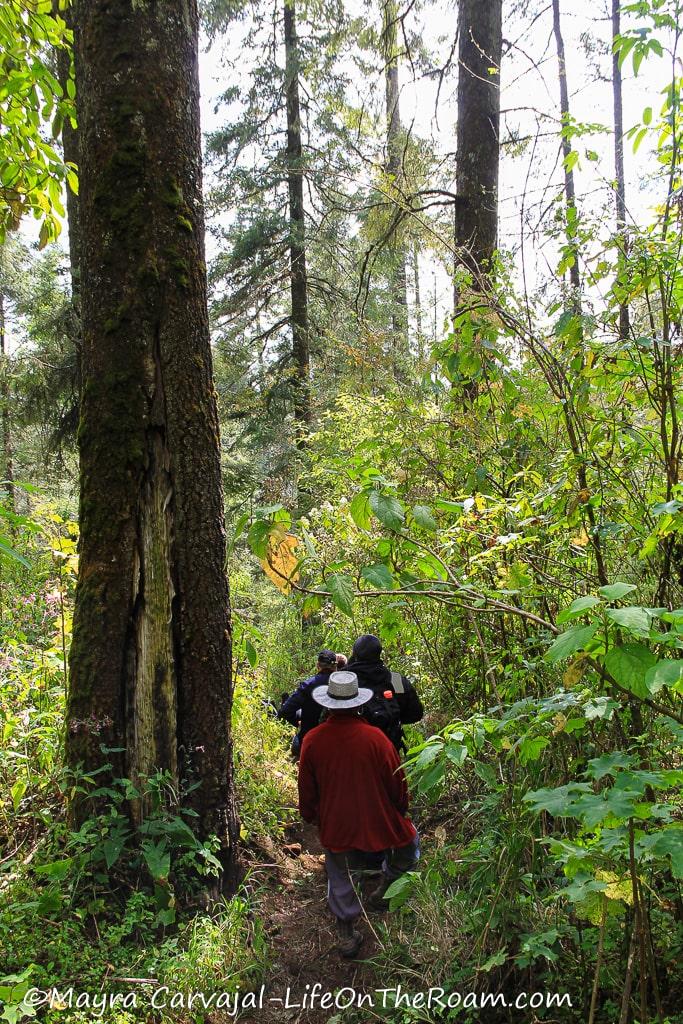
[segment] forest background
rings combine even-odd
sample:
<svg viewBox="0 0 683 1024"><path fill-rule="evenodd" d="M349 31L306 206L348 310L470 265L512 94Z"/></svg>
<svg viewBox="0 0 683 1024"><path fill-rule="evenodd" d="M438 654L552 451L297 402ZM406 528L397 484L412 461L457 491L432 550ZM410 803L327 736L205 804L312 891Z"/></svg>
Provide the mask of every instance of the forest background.
<svg viewBox="0 0 683 1024"><path fill-rule="evenodd" d="M390 664L413 677L429 712L410 737L407 766L424 843L422 865L393 888L391 914L374 926L372 977L454 992L569 992L572 1008L500 1009L486 1020L683 1021L683 830L680 805L683 668L681 429L681 12L677 0L589 5L463 1L445 12L428 3L274 5L207 0L201 11L205 197L211 334L232 611L233 736L236 800L222 834L212 809L161 756L126 772L117 740L94 747L79 733L91 647L103 671L117 644L80 605L80 636L70 654L84 493L118 516L120 480L92 461L87 322L87 246L107 243L78 212L79 134L74 106L86 99L70 59L73 13L65 5L12 3L0 13L2 56L0 167L3 232L0 274L2 477L0 556L0 830L0 1007L9 1022L32 1016L26 992L74 980L81 989L124 991L129 978L208 992L254 988L278 971L277 939L267 912L279 882L263 869L292 838L296 777L287 756L288 730L273 720L267 704L311 672L321 646L347 652L360 632L380 635ZM128 198L130 159L109 183L126 258L146 219ZM189 238L197 225L187 192L167 183L160 205ZM449 1011L388 1008L390 1020L482 1020L474 1006ZM165 255L182 296L202 258L167 248ZM125 437L102 405L101 446L115 462ZM131 322L121 304L107 310L104 333L125 340ZM228 876L230 893L213 903L205 888ZM154 292L158 272L147 263L143 284ZM125 1024L136 1015L115 1007L109 1019ZM180 1010L171 1019L218 1019ZM102 549L116 556L112 530Z"/></svg>

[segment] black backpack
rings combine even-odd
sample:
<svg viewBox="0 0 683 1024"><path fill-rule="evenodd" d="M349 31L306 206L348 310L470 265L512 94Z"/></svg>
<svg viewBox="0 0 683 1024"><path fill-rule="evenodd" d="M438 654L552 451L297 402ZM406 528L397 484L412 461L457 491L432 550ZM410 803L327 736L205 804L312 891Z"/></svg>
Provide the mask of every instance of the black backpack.
<svg viewBox="0 0 683 1024"><path fill-rule="evenodd" d="M395 694L405 692L403 681L400 673L391 672L391 687L378 686L373 688L373 697L363 706L363 717L371 724L381 729L390 740L399 753L404 747L404 741L401 722L401 713ZM392 697L387 699L384 695L385 689L393 689Z"/></svg>

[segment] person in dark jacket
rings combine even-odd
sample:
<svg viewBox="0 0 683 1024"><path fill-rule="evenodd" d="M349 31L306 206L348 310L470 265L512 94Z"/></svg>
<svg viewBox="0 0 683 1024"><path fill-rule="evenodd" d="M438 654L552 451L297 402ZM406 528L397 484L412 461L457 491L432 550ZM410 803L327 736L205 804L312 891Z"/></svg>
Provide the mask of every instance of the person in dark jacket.
<svg viewBox="0 0 683 1024"><path fill-rule="evenodd" d="M371 689L376 696L381 696L387 691L391 690L400 710L401 725L416 723L422 719L424 711L421 701L411 681L404 675L398 672L392 672L382 661L382 645L379 638L369 633L358 638L354 644L351 657L345 669L357 675L360 686Z"/></svg>
<svg viewBox="0 0 683 1024"><path fill-rule="evenodd" d="M319 723L322 712L321 706L312 699L312 692L317 686L326 685L330 674L336 670L337 664L337 654L331 650L323 649L318 656L316 670L316 674L303 681L281 706L277 717L285 720L298 729L292 744L292 752L294 756L298 756L304 736Z"/></svg>

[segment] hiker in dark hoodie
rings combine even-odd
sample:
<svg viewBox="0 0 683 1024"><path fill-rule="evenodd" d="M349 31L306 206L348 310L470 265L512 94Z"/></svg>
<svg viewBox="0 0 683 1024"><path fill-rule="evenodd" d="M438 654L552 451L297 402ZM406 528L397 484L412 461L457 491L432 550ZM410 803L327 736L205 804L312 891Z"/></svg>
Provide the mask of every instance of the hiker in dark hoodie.
<svg viewBox="0 0 683 1024"><path fill-rule="evenodd" d="M400 754L404 746L402 726L420 721L424 713L424 709L411 681L404 675L398 672L392 672L382 661L382 644L378 637L368 634L358 638L354 644L352 653L345 670L356 673L360 686L372 689L375 699L368 704L366 714L368 721L377 725L385 731ZM386 721L392 717L381 711L383 703L397 711L394 727Z"/></svg>
<svg viewBox="0 0 683 1024"><path fill-rule="evenodd" d="M312 699L312 692L317 686L326 685L330 674L336 670L337 664L337 654L331 650L323 649L318 656L316 670L316 674L300 683L296 690L283 702L278 713L278 717L297 727L298 731L294 737L291 748L293 756L298 759L301 743L307 732L319 723L322 711L322 707Z"/></svg>

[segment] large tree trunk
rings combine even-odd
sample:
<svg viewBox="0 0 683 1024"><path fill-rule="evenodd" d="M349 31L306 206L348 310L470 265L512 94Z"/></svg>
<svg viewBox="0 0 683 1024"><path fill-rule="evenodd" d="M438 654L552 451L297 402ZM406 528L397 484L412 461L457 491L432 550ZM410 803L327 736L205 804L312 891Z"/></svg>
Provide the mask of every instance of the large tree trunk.
<svg viewBox="0 0 683 1024"><path fill-rule="evenodd" d="M497 245L500 100L500 70L502 55L502 0L459 0L459 62L457 100L458 104L455 233L456 259L471 270L476 288L488 272ZM460 300L456 294L456 309Z"/></svg>
<svg viewBox="0 0 683 1024"><path fill-rule="evenodd" d="M286 60L285 79L287 123L287 170L289 201L289 248L290 252L292 348L295 368L294 393L294 409L297 428L297 441L300 446L305 439L311 420L310 367L310 352L303 184L303 161L301 131L299 88L299 58L297 37L295 0L285 0L284 13L285 56Z"/></svg>
<svg viewBox="0 0 683 1024"><path fill-rule="evenodd" d="M81 538L67 712L67 753L70 764L93 768L111 761L114 774L138 778L162 767L180 781L200 783L185 799L197 812L200 832L219 834L227 877L233 869L237 827L231 769L230 715L232 698L229 599L224 567L225 548L218 425L207 317L197 59L197 0L77 0L74 21L80 140L79 247L83 348L83 387L79 436L81 464ZM101 752L101 743L124 752Z"/></svg>
<svg viewBox="0 0 683 1024"><path fill-rule="evenodd" d="M382 11L383 22L382 35L382 48L385 65L385 86L387 131L386 140L386 170L391 190L401 191L404 179L403 158L403 134L400 113L399 63L398 52L398 14L395 0L384 0ZM405 245L395 231L390 240L392 322L394 351L407 351L408 310L407 293L406 256ZM398 223L404 218L399 201L389 215Z"/></svg>
<svg viewBox="0 0 683 1024"><path fill-rule="evenodd" d="M484 292L497 245L500 100L500 69L502 57L502 0L459 0L459 45L456 192L454 236L456 269L460 264L470 271L474 291ZM477 397L478 381L470 378L462 384L465 402L471 404ZM458 314L463 305L457 276L454 282L454 316Z"/></svg>

